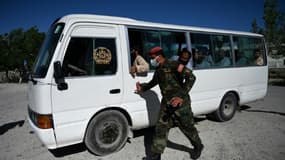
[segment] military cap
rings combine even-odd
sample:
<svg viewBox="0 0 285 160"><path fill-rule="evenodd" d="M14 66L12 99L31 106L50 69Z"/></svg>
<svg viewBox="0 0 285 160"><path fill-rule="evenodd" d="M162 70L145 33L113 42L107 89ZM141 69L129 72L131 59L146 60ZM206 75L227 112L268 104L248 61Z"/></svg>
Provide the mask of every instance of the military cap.
<svg viewBox="0 0 285 160"><path fill-rule="evenodd" d="M158 46L154 47L150 50L150 51L148 55L150 56L154 55L158 55L161 54L162 50L162 48Z"/></svg>

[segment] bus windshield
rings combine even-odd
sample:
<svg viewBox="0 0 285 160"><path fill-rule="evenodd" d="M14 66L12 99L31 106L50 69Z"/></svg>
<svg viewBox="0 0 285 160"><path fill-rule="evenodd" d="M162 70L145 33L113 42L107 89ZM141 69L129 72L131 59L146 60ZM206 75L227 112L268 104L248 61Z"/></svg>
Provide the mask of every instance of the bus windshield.
<svg viewBox="0 0 285 160"><path fill-rule="evenodd" d="M41 48L35 64L34 67L32 75L35 78L43 78L46 76L49 66L59 39L64 27L64 24L62 23L54 23L50 28L47 34L43 44Z"/></svg>

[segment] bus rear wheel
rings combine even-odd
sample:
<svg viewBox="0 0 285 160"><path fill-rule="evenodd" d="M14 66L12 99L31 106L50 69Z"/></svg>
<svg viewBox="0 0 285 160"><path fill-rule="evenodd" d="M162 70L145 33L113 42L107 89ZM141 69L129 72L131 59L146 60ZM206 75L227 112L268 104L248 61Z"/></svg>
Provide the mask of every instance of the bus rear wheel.
<svg viewBox="0 0 285 160"><path fill-rule="evenodd" d="M228 121L234 117L236 109L237 109L238 105L237 98L235 94L233 93L227 93L223 98L221 103L218 109L213 113L215 120L222 122L227 121Z"/></svg>
<svg viewBox="0 0 285 160"><path fill-rule="evenodd" d="M124 115L121 112L113 110L109 110L111 111L105 111L95 116L91 121L88 126L84 140L86 146L90 152L96 155L102 156L110 154L115 152L121 149L125 144L127 140L128 136L128 122Z"/></svg>

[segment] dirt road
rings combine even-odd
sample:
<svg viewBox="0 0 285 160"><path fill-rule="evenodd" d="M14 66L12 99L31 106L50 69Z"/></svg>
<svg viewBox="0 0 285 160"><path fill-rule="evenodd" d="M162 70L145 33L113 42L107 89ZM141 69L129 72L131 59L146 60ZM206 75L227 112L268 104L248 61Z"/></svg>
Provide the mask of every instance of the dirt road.
<svg viewBox="0 0 285 160"><path fill-rule="evenodd" d="M249 104L241 107L241 112L237 113L231 121L222 123L212 121L202 117L197 119L197 127L205 147L200 160L280 160L285 159L285 87L270 86L268 89L268 94L264 100ZM49 160L57 159L64 160L84 160L88 159L97 160L140 160L145 154L145 145L148 145L151 129L142 130L135 132L135 138L131 139L121 151L104 157L98 157L93 155L88 152L83 144L75 145L57 150L51 151L44 147L32 131L27 121L27 110L26 85L12 84L0 84L0 155L0 160ZM162 156L163 160L182 160L191 159L188 152L191 146L183 134L176 128L170 130L168 146L165 152Z"/></svg>

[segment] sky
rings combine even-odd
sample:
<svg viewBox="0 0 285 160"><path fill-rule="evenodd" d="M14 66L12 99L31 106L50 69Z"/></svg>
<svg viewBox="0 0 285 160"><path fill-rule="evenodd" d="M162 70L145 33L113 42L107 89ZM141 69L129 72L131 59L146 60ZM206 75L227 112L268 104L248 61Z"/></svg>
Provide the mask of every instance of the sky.
<svg viewBox="0 0 285 160"><path fill-rule="evenodd" d="M138 1L132 0L3 0L0 4L0 34L9 33L11 30L19 28L27 29L35 25L41 32L47 32L48 28L53 21L58 18L68 14L82 14L80 13L114 16L132 18L138 20L153 22L202 27L224 29L242 31L250 31L253 19L256 18L258 26L264 27L263 18L262 20L264 0L142 0ZM278 9L283 12L285 12L285 0L278 0Z"/></svg>

